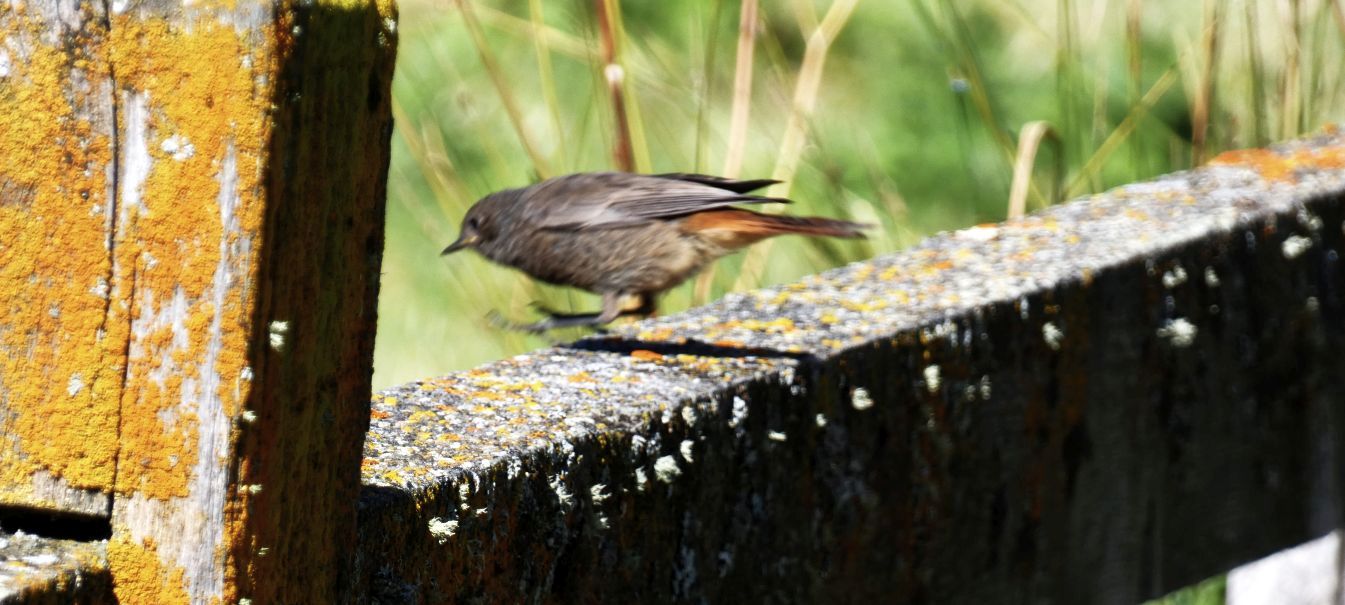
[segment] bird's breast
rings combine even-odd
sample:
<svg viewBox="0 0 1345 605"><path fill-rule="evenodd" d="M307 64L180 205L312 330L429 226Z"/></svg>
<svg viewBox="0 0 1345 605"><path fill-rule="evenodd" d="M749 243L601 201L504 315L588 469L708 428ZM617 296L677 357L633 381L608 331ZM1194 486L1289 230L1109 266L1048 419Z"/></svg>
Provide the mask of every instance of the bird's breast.
<svg viewBox="0 0 1345 605"><path fill-rule="evenodd" d="M507 243L483 247L481 251L496 262L516 268L542 281L599 292L609 291L657 293L677 285L716 257L700 240L688 236L671 223L656 221L647 224L612 228L589 228L572 230L532 229L520 232Z"/></svg>

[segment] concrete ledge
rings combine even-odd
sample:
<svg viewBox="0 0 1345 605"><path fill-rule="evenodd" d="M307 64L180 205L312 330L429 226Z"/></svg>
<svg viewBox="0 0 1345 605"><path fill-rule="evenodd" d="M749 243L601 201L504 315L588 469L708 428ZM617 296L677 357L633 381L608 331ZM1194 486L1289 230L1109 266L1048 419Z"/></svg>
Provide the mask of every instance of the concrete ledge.
<svg viewBox="0 0 1345 605"><path fill-rule="evenodd" d="M1233 570L1227 576L1225 605L1345 605L1345 597L1342 593L1341 531L1337 530L1325 536L1277 553Z"/></svg>
<svg viewBox="0 0 1345 605"><path fill-rule="evenodd" d="M1345 273L1339 257L1345 235L1345 137L1331 134L1273 149L1227 154L1205 168L1123 188L1013 222L940 235L907 252L845 267L795 284L733 296L687 313L618 329L613 335L489 364L475 370L397 387L376 396L366 452L352 600L380 602L834 602L1138 602L1328 532L1341 524L1342 421L1345 416Z"/></svg>

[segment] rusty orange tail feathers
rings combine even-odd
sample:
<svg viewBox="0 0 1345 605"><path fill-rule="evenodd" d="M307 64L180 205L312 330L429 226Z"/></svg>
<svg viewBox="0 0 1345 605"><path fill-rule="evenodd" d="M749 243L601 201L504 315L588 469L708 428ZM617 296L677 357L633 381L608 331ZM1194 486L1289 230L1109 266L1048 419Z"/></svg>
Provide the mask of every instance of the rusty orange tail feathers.
<svg viewBox="0 0 1345 605"><path fill-rule="evenodd" d="M684 231L705 237L722 246L733 248L743 247L772 236L791 234L859 239L866 237L863 232L869 225L842 220L818 217L802 217L764 214L740 209L727 209L695 213L686 218L682 226Z"/></svg>

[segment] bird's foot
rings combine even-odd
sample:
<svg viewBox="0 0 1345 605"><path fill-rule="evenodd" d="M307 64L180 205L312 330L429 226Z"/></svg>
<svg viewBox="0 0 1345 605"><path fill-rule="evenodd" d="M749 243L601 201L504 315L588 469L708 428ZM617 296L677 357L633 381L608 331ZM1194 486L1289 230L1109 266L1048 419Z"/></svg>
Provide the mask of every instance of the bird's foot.
<svg viewBox="0 0 1345 605"><path fill-rule="evenodd" d="M529 306L539 314L554 318L566 318L578 315L583 316L592 315L590 314L578 314L565 312L556 310L541 302L533 301Z"/></svg>
<svg viewBox="0 0 1345 605"><path fill-rule="evenodd" d="M531 323L519 323L508 320L497 312L491 312L488 318L492 326L498 329L517 331L539 334L555 329L578 327L598 327L604 324L599 313L571 314L549 314L547 318Z"/></svg>

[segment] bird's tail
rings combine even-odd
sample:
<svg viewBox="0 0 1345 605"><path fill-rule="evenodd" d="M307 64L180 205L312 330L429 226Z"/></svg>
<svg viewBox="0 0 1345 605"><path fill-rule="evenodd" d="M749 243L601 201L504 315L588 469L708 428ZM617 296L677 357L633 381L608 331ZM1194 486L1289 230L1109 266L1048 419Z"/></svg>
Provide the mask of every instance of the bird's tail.
<svg viewBox="0 0 1345 605"><path fill-rule="evenodd" d="M844 220L819 217L802 217L782 215L770 215L751 212L753 218L747 221L751 228L764 230L771 235L784 234L796 234L854 239L865 239L864 230L873 226Z"/></svg>
<svg viewBox="0 0 1345 605"><path fill-rule="evenodd" d="M709 239L726 248L738 248L772 236L791 234L859 239L866 237L863 231L873 225L842 220L818 217L802 217L764 214L740 209L730 209L700 212L686 218L683 228L687 231Z"/></svg>

